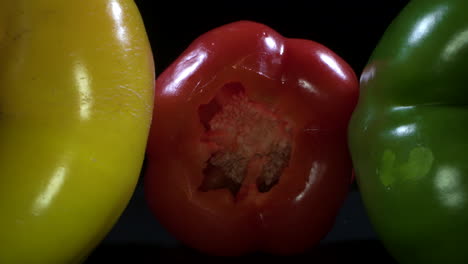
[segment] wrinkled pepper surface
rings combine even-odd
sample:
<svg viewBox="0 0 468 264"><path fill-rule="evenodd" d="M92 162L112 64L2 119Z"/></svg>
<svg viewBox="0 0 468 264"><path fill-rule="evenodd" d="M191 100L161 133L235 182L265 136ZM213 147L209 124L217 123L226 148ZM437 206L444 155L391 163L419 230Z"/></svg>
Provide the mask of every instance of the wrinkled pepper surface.
<svg viewBox="0 0 468 264"><path fill-rule="evenodd" d="M466 152L468 147L468 113L467 109L468 53L468 0L416 0L410 2L388 28L374 52L361 78L361 95L349 127L349 141L358 183L367 210L374 227L391 254L402 263L468 263L468 160Z"/></svg>
<svg viewBox="0 0 468 264"><path fill-rule="evenodd" d="M124 209L134 189L141 168L152 112L154 79L153 60L150 47L140 15L133 1L129 0L0 0L0 255L0 263L16 264L35 263L81 263L110 229Z"/></svg>

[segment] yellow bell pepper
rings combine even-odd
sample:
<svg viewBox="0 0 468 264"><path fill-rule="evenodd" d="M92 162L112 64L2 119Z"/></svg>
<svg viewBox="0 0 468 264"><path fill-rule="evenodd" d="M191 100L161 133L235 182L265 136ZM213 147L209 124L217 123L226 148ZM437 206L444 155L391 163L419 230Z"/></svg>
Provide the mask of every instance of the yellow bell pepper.
<svg viewBox="0 0 468 264"><path fill-rule="evenodd" d="M153 105L154 69L151 49L139 11L132 0L0 0L0 263L11 264L28 264L81 263L109 231L125 208L135 187L142 165Z"/></svg>

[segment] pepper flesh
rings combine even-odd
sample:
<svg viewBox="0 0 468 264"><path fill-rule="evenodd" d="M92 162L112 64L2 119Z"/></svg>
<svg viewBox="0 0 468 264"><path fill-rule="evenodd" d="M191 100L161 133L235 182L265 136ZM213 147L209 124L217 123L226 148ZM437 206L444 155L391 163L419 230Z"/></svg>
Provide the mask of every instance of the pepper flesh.
<svg viewBox="0 0 468 264"><path fill-rule="evenodd" d="M81 263L111 228L127 204L136 184L142 163L152 112L154 79L153 58L140 15L132 0L95 1L91 0L0 0L0 181L0 263L16 264L33 263Z"/></svg>
<svg viewBox="0 0 468 264"><path fill-rule="evenodd" d="M224 85L217 101L213 101L209 104L215 103L218 109L207 123L208 130L203 137L203 141L208 144L214 145L213 152L204 171L205 176L201 189L205 191L221 188L228 188L235 196L243 185L248 185L256 182L257 187L260 192L266 192L279 181L279 177L289 161L291 150L291 137L287 130L292 130L284 125L273 112L259 104L249 100L242 85L238 83Z"/></svg>
<svg viewBox="0 0 468 264"><path fill-rule="evenodd" d="M351 121L349 131L349 142L359 188L372 223L385 245L400 263L468 263L468 182L468 161L466 157L468 113L466 109L468 54L468 21L467 16L468 2L464 0L427 0L423 1L411 1L389 27L376 48L361 78L361 96Z"/></svg>

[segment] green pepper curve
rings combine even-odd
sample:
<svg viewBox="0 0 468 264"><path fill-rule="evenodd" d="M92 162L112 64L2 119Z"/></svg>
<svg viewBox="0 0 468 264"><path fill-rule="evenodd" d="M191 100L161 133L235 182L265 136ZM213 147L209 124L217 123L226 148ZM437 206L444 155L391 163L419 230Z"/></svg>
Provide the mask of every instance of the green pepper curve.
<svg viewBox="0 0 468 264"><path fill-rule="evenodd" d="M361 77L361 95L349 126L349 144L357 180L369 218L386 248L401 263L468 263L468 98L468 0L412 0L402 11L387 29L372 55Z"/></svg>

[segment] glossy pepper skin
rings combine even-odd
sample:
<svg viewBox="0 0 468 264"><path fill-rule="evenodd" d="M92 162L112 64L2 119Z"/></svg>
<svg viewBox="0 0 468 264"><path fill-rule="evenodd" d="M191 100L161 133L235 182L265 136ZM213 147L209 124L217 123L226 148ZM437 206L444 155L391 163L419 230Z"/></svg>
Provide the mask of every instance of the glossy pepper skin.
<svg viewBox="0 0 468 264"><path fill-rule="evenodd" d="M238 21L213 29L198 37L156 80L155 108L148 146L148 164L145 179L145 192L150 207L161 224L184 244L208 254L219 255L240 255L255 251L261 251L284 255L302 252L316 244L327 234L348 191L351 180L351 163L347 143L347 126L358 97L358 81L351 67L335 53L321 44L308 40L287 38L265 25L249 21ZM264 190L261 175L268 175L272 170L279 177L276 183ZM223 185L231 174L245 176L238 184Z"/></svg>
<svg viewBox="0 0 468 264"><path fill-rule="evenodd" d="M373 54L361 78L362 89L358 105L353 115L349 129L349 142L358 182L371 221L389 251L402 263L468 263L468 161L466 153L468 145L467 135L468 131L467 91L468 71L468 2L464 0L416 0L410 2L388 28Z"/></svg>
<svg viewBox="0 0 468 264"><path fill-rule="evenodd" d="M19 264L29 263L46 264L82 262L110 229L122 212L133 192L141 167L152 113L154 79L153 60L150 47L140 15L133 1L129 0L0 0L0 239L0 263Z"/></svg>

